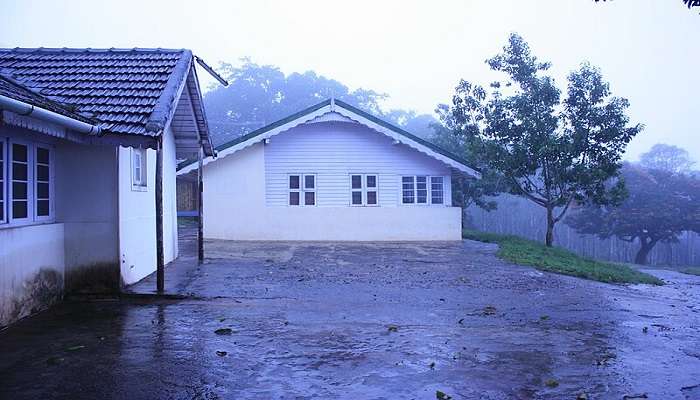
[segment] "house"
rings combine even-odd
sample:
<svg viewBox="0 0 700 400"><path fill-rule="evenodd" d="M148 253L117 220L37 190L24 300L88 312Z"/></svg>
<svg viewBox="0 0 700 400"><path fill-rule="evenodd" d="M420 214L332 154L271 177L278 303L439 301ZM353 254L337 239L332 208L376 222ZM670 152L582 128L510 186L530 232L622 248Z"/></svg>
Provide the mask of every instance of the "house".
<svg viewBox="0 0 700 400"><path fill-rule="evenodd" d="M0 327L60 300L65 291L115 291L148 275L178 256L175 183L177 160L213 154L192 52L188 50L142 49L0 49Z"/></svg>
<svg viewBox="0 0 700 400"><path fill-rule="evenodd" d="M455 175L478 179L481 175L464 160L399 128L342 101L330 99L218 147L216 159L205 158L203 172L204 238L240 240L311 240L368 241L461 240L461 208L452 206L451 181ZM193 174L198 164L191 161L180 164L177 177Z"/></svg>

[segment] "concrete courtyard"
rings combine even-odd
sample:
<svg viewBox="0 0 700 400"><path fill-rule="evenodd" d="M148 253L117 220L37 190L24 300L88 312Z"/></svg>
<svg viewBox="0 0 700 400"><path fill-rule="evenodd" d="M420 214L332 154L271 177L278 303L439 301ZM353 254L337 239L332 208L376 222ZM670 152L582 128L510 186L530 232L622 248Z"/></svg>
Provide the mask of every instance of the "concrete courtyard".
<svg viewBox="0 0 700 400"><path fill-rule="evenodd" d="M496 246L468 241L457 243L243 243L207 241L207 260L201 267L195 263L193 232L184 231L180 259L166 269L167 292L183 296L159 299L136 294L153 292L156 280L152 276L130 289L135 294L119 299L73 299L0 332L0 399L436 399L437 390L456 399L616 399L624 398L700 399L700 278L667 271L651 271L668 282L664 287L607 285L504 263L495 257Z"/></svg>

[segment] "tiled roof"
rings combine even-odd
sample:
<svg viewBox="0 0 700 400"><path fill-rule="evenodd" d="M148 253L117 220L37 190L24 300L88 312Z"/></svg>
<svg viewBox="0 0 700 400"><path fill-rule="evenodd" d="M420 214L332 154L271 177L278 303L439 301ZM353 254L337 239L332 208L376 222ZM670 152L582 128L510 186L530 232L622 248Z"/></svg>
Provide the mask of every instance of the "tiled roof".
<svg viewBox="0 0 700 400"><path fill-rule="evenodd" d="M120 134L131 134L155 136L164 123L164 118L175 95L176 87L186 78L192 54L189 50L151 49L50 49L46 48L30 49L0 49L0 74L6 75L32 91L58 103L99 124L104 131Z"/></svg>
<svg viewBox="0 0 700 400"><path fill-rule="evenodd" d="M0 75L0 95L6 96L13 99L60 114L85 122L89 122L88 119L61 105L47 98L32 91L12 80L4 76Z"/></svg>

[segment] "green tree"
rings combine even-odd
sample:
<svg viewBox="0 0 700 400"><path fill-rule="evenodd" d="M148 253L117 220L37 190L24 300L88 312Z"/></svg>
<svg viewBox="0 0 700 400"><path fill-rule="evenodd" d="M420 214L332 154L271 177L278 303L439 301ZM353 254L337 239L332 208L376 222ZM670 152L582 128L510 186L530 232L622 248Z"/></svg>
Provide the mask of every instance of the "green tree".
<svg viewBox="0 0 700 400"><path fill-rule="evenodd" d="M633 262L646 265L649 253L658 242L677 242L680 234L685 231L700 232L700 180L688 174L676 172L672 170L654 168L650 169L639 165L627 164L622 171L629 195L619 207L603 206L587 206L574 213L566 219L566 223L580 233L596 235L604 239L614 236L627 242L639 242L640 246Z"/></svg>
<svg viewBox="0 0 700 400"><path fill-rule="evenodd" d="M628 126L629 119L625 113L629 103L626 99L612 96L608 85L597 68L585 63L570 74L564 100L552 77L545 75L551 64L540 61L532 54L528 45L518 34L512 34L502 53L486 61L491 69L505 75L505 81L493 82L489 93L481 86L462 80L458 86L448 113L447 127L473 149L471 153L479 156L480 162L503 177L508 192L522 196L546 209L546 246L552 246L555 225L563 218L573 203L613 204L621 201L624 193L622 180L612 187L606 183L619 174L621 156L630 140L642 129L641 125Z"/></svg>

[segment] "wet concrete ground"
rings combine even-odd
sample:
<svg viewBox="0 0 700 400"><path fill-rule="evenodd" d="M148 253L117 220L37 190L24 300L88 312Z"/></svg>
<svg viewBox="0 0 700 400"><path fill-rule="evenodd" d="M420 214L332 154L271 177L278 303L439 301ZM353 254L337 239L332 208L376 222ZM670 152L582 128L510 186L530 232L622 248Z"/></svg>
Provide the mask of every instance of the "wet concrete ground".
<svg viewBox="0 0 700 400"><path fill-rule="evenodd" d="M201 268L194 265L192 232L185 232L181 258L166 270L168 292L193 296L182 300L125 299L121 301L71 301L0 332L0 399L435 399L438 389L456 399L577 399L621 399L627 395L646 395L652 399L700 399L700 278L667 271L652 271L670 283L664 287L610 285L539 272L530 268L510 265L495 258L495 246L476 242L407 244L255 243L207 242L207 261ZM134 292L150 292L156 284L152 277L132 288Z"/></svg>

